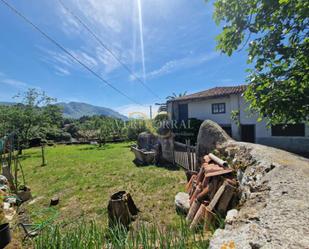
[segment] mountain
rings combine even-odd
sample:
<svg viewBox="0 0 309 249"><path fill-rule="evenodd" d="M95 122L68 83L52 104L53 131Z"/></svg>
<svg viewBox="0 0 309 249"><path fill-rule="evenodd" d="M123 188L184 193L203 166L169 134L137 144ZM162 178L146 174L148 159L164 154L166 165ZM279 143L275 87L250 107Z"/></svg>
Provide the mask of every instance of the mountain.
<svg viewBox="0 0 309 249"><path fill-rule="evenodd" d="M13 102L1 102L0 100L0 105L11 106L9 105L14 105L17 103Z"/></svg>
<svg viewBox="0 0 309 249"><path fill-rule="evenodd" d="M64 117L77 119L83 116L92 116L96 115L105 116L116 118L124 120L128 120L129 119L125 116L109 108L96 106L84 103L78 102L71 102L67 103L62 102L55 104L63 108L63 115ZM0 102L0 105L13 105L17 103L11 102Z"/></svg>
<svg viewBox="0 0 309 249"><path fill-rule="evenodd" d="M84 103L78 102L71 102L67 103L61 102L62 103L57 103L57 105L63 108L63 115L66 117L73 118L77 119L83 116L89 116L98 115L105 116L122 119L122 120L126 120L129 119L125 116L109 108L96 106Z"/></svg>

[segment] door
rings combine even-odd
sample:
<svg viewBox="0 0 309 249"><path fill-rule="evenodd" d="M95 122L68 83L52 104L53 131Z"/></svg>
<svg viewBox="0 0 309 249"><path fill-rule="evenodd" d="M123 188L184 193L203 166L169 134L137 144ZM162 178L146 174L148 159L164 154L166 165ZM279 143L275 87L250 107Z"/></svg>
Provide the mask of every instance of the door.
<svg viewBox="0 0 309 249"><path fill-rule="evenodd" d="M188 104L179 104L179 119L178 121L180 122L189 120L188 119Z"/></svg>
<svg viewBox="0 0 309 249"><path fill-rule="evenodd" d="M255 141L255 125L241 125L241 140L245 142L249 142L254 143Z"/></svg>

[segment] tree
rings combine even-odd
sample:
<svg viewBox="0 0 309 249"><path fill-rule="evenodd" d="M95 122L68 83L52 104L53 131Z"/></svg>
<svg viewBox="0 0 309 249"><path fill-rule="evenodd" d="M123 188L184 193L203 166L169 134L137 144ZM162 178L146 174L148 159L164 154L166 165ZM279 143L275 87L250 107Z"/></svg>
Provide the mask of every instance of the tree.
<svg viewBox="0 0 309 249"><path fill-rule="evenodd" d="M94 129L96 131L96 135L98 139L99 144L99 148L100 147L105 144L108 137L111 133L113 128L112 120L108 118L99 117L95 117L93 121Z"/></svg>
<svg viewBox="0 0 309 249"><path fill-rule="evenodd" d="M215 7L214 18L218 25L223 22L225 25L221 33L217 38L217 48L230 56L237 50L242 49L248 45L248 63L252 63L255 66L249 70L250 74L248 78L249 84L248 88L245 93L245 97L250 104L249 108L259 113L261 118L266 117L271 124L284 123L294 123L308 121L309 117L309 80L308 76L309 66L309 39L308 35L309 29L309 2L304 0L227 0L216 0L214 4Z"/></svg>
<svg viewBox="0 0 309 249"><path fill-rule="evenodd" d="M19 144L21 149L27 147L31 139L40 137L38 138L44 139L46 134L50 128L59 127L62 118L61 113L61 109L57 106L50 104L56 100L47 96L44 92L40 92L35 89L29 89L28 91L21 95L16 96L17 99L20 99L20 103L14 105L6 106L2 106L0 110L0 130L3 135L14 132L17 135Z"/></svg>
<svg viewBox="0 0 309 249"><path fill-rule="evenodd" d="M166 97L167 100L171 100L181 97L185 96L187 94L186 90L185 92L181 93L178 94L174 93L171 95Z"/></svg>

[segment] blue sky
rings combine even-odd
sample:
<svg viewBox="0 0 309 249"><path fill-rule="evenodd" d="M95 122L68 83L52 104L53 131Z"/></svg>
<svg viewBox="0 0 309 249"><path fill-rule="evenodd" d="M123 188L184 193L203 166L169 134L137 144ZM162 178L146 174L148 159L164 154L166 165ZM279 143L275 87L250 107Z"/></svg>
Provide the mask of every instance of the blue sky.
<svg viewBox="0 0 309 249"><path fill-rule="evenodd" d="M141 78L145 78L145 83L160 96L161 100L149 93L141 83L128 74L114 58L106 51L98 43L61 5L57 0L52 1L44 0L39 1L31 0L25 1L7 0L27 17L61 44L84 63L116 87L144 106L136 105L104 84L75 62L12 12L0 1L0 101L12 101L12 96L29 88L33 87L43 90L50 96L55 97L60 101L78 101L112 108L124 114L134 111L146 111L149 105L160 101L173 92L177 93L186 92L191 93L207 89L216 86L237 85L245 82L247 65L246 60L247 55L245 51L237 52L231 58L215 50L216 43L215 38L220 32L220 28L216 26L212 18L213 9L212 4L203 0L141 0L141 15L139 15L138 0L63 0L66 6L76 13L125 64ZM144 59L142 55L141 26L143 31Z"/></svg>

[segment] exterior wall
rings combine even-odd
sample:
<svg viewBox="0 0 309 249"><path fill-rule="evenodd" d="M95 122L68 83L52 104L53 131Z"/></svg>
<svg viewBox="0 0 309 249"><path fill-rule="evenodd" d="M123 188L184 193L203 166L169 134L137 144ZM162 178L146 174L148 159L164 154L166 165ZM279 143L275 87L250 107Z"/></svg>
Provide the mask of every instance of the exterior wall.
<svg viewBox="0 0 309 249"><path fill-rule="evenodd" d="M181 104L188 103L188 117L203 120L209 119L221 125L230 125L232 129L232 137L237 140L241 139L240 127L231 118L231 112L235 110L239 110L239 121L241 125L255 125L255 141L258 143L271 146L288 150L294 152L309 153L309 125L305 126L305 137L293 137L285 136L279 137L271 135L271 128L267 126L266 120L262 120L261 122L257 122L258 115L248 111L248 106L243 97L237 94L226 97L203 100L200 100L181 102ZM168 103L168 110L169 116L173 119L178 119L178 102ZM226 107L226 112L223 114L212 114L212 103L225 103Z"/></svg>
<svg viewBox="0 0 309 249"><path fill-rule="evenodd" d="M229 97L225 98L221 98L206 100L198 102L192 102L188 104L188 114L189 118L196 118L202 120L209 119L214 121L218 123L219 124L231 124L231 119L230 114L231 110L230 99ZM215 103L225 103L226 107L226 113L220 114L212 114L212 104L214 104Z"/></svg>

